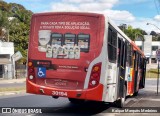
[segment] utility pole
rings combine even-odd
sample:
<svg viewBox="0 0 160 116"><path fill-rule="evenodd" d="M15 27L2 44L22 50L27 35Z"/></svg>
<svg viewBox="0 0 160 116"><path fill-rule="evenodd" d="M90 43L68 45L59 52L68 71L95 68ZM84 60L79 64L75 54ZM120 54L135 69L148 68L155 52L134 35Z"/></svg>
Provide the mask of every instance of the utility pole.
<svg viewBox="0 0 160 116"><path fill-rule="evenodd" d="M158 94L159 82L159 67L160 55L160 49L157 49L156 54L157 59L158 63L158 69L157 82L157 96ZM160 28L154 24L150 23L145 24L148 25L152 25L156 27L156 28L160 30Z"/></svg>
<svg viewBox="0 0 160 116"><path fill-rule="evenodd" d="M158 69L157 82L157 96L158 94L159 82L159 66L160 54L160 49L157 49L156 54L157 59L158 63Z"/></svg>

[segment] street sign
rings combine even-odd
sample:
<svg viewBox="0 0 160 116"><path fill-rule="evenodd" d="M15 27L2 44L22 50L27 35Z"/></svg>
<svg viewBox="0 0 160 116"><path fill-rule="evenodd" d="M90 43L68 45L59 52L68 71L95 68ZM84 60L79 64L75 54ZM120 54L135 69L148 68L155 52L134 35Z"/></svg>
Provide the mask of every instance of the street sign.
<svg viewBox="0 0 160 116"><path fill-rule="evenodd" d="M160 49L157 49L156 52L156 57L159 62L160 59Z"/></svg>
<svg viewBox="0 0 160 116"><path fill-rule="evenodd" d="M37 76L40 78L45 78L46 76L46 68L42 67L38 67Z"/></svg>
<svg viewBox="0 0 160 116"><path fill-rule="evenodd" d="M15 60L13 61L17 61L23 57L20 51L16 52L16 53L12 55L12 58Z"/></svg>

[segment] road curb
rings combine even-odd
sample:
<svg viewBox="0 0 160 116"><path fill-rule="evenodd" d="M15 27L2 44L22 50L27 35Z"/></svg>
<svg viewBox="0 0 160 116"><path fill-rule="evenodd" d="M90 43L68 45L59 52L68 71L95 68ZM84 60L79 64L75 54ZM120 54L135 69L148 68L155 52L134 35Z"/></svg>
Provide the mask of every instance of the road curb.
<svg viewBox="0 0 160 116"><path fill-rule="evenodd" d="M127 102L125 106L125 107L129 107L129 106L137 101L137 99L135 98L130 98L132 97L129 98L126 100Z"/></svg>
<svg viewBox="0 0 160 116"><path fill-rule="evenodd" d="M4 80L0 80L0 84L13 83L25 83L26 81L26 79L24 78L22 79L12 79Z"/></svg>
<svg viewBox="0 0 160 116"><path fill-rule="evenodd" d="M0 92L0 96L13 95L22 93L26 93L26 91L24 90L20 91L12 91L4 92Z"/></svg>

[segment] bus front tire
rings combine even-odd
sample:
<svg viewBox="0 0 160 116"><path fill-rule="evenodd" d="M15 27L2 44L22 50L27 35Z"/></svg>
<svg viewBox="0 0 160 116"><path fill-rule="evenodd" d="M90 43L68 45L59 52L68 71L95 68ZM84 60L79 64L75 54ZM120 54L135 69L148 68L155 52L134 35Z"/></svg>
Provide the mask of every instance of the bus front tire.
<svg viewBox="0 0 160 116"><path fill-rule="evenodd" d="M116 101L116 106L120 108L124 107L125 105L126 98L126 94L127 90L126 92L126 86L124 86L124 90L123 97Z"/></svg>
<svg viewBox="0 0 160 116"><path fill-rule="evenodd" d="M81 99L69 98L68 98L71 103L75 104L79 104L84 102L86 100Z"/></svg>

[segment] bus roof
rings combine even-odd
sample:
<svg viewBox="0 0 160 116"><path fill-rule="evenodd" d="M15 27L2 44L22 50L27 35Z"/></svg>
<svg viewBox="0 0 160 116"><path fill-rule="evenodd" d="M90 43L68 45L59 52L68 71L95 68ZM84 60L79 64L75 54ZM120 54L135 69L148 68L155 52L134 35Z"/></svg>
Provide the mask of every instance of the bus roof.
<svg viewBox="0 0 160 116"><path fill-rule="evenodd" d="M47 12L43 13L37 13L33 14L33 16L37 16L42 15L40 16L44 15L42 16L49 15L77 15L81 16L79 15L85 16L98 17L105 17L103 16L105 15L96 13L82 12Z"/></svg>

